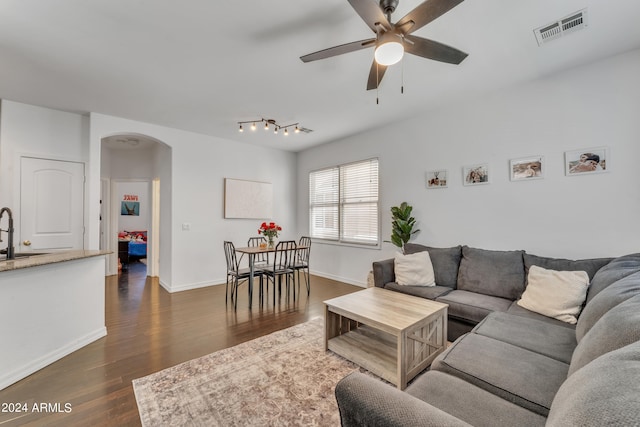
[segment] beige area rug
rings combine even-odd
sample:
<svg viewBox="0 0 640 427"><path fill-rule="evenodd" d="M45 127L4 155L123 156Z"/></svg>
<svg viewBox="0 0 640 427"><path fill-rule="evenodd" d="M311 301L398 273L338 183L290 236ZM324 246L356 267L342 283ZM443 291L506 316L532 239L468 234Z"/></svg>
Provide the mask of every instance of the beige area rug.
<svg viewBox="0 0 640 427"><path fill-rule="evenodd" d="M181 364L133 381L134 390L143 426L340 426L340 419L334 392L336 383L350 372L363 369L335 354L324 350L324 318L318 317L308 322L196 359Z"/></svg>

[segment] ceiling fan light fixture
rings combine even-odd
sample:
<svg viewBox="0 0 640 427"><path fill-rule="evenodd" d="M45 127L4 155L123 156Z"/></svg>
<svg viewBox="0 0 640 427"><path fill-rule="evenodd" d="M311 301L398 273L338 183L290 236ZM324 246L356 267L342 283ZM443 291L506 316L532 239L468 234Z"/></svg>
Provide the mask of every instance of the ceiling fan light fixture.
<svg viewBox="0 0 640 427"><path fill-rule="evenodd" d="M374 57L377 63L381 65L387 66L395 64L402 59L404 52L404 46L398 36L392 33L386 33L379 39L374 53Z"/></svg>

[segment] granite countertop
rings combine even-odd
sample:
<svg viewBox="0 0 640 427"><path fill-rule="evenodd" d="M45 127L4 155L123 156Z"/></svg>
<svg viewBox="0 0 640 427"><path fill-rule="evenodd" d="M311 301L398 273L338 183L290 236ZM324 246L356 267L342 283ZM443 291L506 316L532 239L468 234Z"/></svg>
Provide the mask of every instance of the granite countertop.
<svg viewBox="0 0 640 427"><path fill-rule="evenodd" d="M99 250L71 250L73 251L56 252L17 258L13 260L0 260L0 272L11 271L33 267L69 261L93 257L105 255L112 253L111 251Z"/></svg>

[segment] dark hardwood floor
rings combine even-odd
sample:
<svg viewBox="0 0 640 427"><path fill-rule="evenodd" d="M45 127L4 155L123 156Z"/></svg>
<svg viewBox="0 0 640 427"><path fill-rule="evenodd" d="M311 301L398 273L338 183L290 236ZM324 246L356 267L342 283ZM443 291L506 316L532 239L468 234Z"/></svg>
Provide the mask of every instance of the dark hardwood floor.
<svg viewBox="0 0 640 427"><path fill-rule="evenodd" d="M254 290L253 309L249 310L246 284L240 288L237 312L231 304L225 306L225 286L214 286L171 294L165 291L155 279L146 277L146 268L144 264L137 262L131 264L128 272L107 278L105 286L107 336L63 358L0 392L0 405L6 410L13 404L14 412L0 412L0 426L138 426L140 422L132 385L132 380L189 360L304 322L314 317L324 315L324 300L356 291L361 288L312 275L311 293L308 298L305 291L295 302L283 296L273 304L272 295L261 308L258 302L257 281ZM34 405L46 404L49 412L33 412ZM27 413L15 413L15 404L27 405Z"/></svg>

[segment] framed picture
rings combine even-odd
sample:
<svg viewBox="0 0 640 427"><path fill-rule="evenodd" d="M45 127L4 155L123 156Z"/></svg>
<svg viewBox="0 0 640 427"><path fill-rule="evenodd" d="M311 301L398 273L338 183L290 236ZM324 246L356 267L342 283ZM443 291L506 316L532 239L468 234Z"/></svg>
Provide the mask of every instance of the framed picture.
<svg viewBox="0 0 640 427"><path fill-rule="evenodd" d="M122 201L121 204L121 215L124 216L139 216L139 208L140 210L139 202L135 201L136 202L130 201Z"/></svg>
<svg viewBox="0 0 640 427"><path fill-rule="evenodd" d="M432 171L426 171L426 188L430 189L439 188L447 188L447 170L436 170Z"/></svg>
<svg viewBox="0 0 640 427"><path fill-rule="evenodd" d="M466 186L471 186L475 185L488 184L490 176L488 164L477 164L463 167L463 184Z"/></svg>
<svg viewBox="0 0 640 427"><path fill-rule="evenodd" d="M523 158L513 159L510 160L510 180L513 181L529 180L534 179L541 179L544 175L544 156L532 156Z"/></svg>
<svg viewBox="0 0 640 427"><path fill-rule="evenodd" d="M609 156L609 149L606 147L599 147L597 148L593 148L570 151L565 152L565 174L568 176L582 175L607 172L610 165L608 164Z"/></svg>

